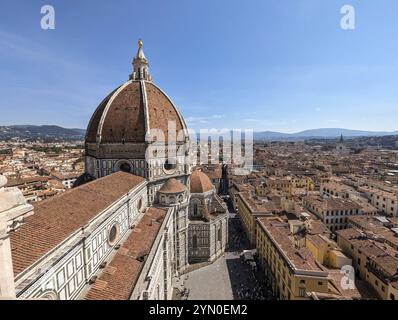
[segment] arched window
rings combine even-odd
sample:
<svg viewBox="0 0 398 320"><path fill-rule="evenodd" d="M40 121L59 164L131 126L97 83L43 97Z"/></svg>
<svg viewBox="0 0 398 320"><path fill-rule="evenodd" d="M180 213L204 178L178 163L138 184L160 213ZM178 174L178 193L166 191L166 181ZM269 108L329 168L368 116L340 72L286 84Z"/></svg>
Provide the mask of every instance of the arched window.
<svg viewBox="0 0 398 320"><path fill-rule="evenodd" d="M144 207L143 203L142 198L140 198L137 203L137 208L138 212L143 212L144 208Z"/></svg>
<svg viewBox="0 0 398 320"><path fill-rule="evenodd" d="M192 243L193 248L197 248L197 244L198 246L197 241L197 235L195 234L194 236L193 234Z"/></svg>
<svg viewBox="0 0 398 320"><path fill-rule="evenodd" d="M194 203L193 208L193 216L197 216L198 214L198 207L197 203Z"/></svg>
<svg viewBox="0 0 398 320"><path fill-rule="evenodd" d="M122 163L120 166L120 171L127 172L127 173L131 173L131 166L127 163Z"/></svg>

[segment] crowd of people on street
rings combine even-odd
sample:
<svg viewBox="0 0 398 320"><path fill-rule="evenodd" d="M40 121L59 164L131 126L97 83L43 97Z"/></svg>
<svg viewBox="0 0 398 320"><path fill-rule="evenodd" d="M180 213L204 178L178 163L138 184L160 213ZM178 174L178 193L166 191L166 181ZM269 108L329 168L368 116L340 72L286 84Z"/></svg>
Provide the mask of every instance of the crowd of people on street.
<svg viewBox="0 0 398 320"><path fill-rule="evenodd" d="M233 284L234 298L241 300L263 300L270 296L269 291L266 290L265 281L261 279L261 271L253 268L252 265L241 258L245 249L250 249L250 244L244 231L241 223L238 217L230 219L229 242L229 247L228 252L240 259L234 259L230 266L230 271Z"/></svg>
<svg viewBox="0 0 398 320"><path fill-rule="evenodd" d="M229 230L228 249L226 250L228 270L234 299L239 300L267 300L272 298L271 291L266 289L267 287L263 278L263 273L256 267L252 267L257 265L254 258L250 255L250 261L244 258L244 253L251 249L249 241L243 229L242 224L239 218L230 216L229 223ZM178 298L182 300L187 300L189 297L189 289L181 288L178 293ZM188 275L185 275L186 279L188 279Z"/></svg>

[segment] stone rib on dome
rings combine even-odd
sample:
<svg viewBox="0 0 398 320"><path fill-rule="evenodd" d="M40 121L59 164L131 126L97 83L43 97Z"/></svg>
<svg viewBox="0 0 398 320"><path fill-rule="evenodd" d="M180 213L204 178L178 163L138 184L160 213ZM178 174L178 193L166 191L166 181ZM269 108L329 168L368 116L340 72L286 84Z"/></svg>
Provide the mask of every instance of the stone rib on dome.
<svg viewBox="0 0 398 320"><path fill-rule="evenodd" d="M205 193L214 189L214 187L212 183L207 175L201 171L197 170L196 170L192 172L190 180L190 189L191 193Z"/></svg>
<svg viewBox="0 0 398 320"><path fill-rule="evenodd" d="M100 142L107 143L134 142L141 142L145 137L145 131L146 133L144 116L143 99L139 82L131 82L123 87L120 91L115 93L112 97L103 113L101 121L103 121L98 129L98 136Z"/></svg>
<svg viewBox="0 0 398 320"><path fill-rule="evenodd" d="M157 128L162 130L165 136L166 142L168 138L168 121L175 121L176 125L176 129L177 133L182 129L186 128L185 124L182 118L179 114L176 108L167 96L157 86L152 83L147 82L145 85L146 89L147 99L148 103L149 123L150 128Z"/></svg>
<svg viewBox="0 0 398 320"><path fill-rule="evenodd" d="M164 135L164 141L168 141L168 121L175 121L177 133L181 130L186 130L186 125L183 119L174 105L164 92L151 82L144 81L130 80L107 96L99 106L92 117L87 130L86 143L140 143L145 142L145 137L149 124L149 129L159 129L163 131ZM158 137L158 141L162 140Z"/></svg>
<svg viewBox="0 0 398 320"><path fill-rule="evenodd" d="M186 191L186 186L174 178L170 178L172 179L168 179L166 183L163 185L159 191L161 193L181 193Z"/></svg>
<svg viewBox="0 0 398 320"><path fill-rule="evenodd" d="M118 88L111 92L100 104L95 111L89 123L86 133L86 141L89 142L96 142L97 131L101 118L101 117L106 106L113 95L119 88L118 86Z"/></svg>

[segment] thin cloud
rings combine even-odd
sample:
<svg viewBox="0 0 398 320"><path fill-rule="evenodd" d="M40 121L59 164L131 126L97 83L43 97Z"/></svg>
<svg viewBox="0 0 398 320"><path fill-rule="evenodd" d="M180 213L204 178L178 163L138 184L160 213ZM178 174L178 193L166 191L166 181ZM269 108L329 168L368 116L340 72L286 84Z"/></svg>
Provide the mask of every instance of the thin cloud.
<svg viewBox="0 0 398 320"><path fill-rule="evenodd" d="M225 118L225 115L217 114L212 115L207 117L198 117L192 116L188 117L185 119L188 123L193 124L205 124L210 122L213 120L215 120Z"/></svg>
<svg viewBox="0 0 398 320"><path fill-rule="evenodd" d="M62 53L43 45L36 41L8 32L2 31L0 29L0 54L3 55L12 57L13 59L30 60L45 66L51 65L55 65L60 73L60 69L61 69L70 73L77 71L79 73L88 72L94 72L99 70L87 62L81 61L77 62L63 58Z"/></svg>

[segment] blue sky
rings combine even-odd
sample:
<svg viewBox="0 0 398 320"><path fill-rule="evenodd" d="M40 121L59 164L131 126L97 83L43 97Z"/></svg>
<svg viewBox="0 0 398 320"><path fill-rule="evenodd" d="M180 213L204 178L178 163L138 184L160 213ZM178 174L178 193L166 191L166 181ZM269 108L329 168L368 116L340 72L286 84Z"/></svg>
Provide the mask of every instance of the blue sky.
<svg viewBox="0 0 398 320"><path fill-rule="evenodd" d="M96 106L114 88L128 79L131 69L131 61L136 52L138 38L142 37L154 80L175 102L192 128L235 128L292 132L311 128L328 127L374 130L398 130L398 2L394 0L299 0L195 1L191 0L145 1L128 0L107 1L101 0L69 1L2 0L0 14L0 125L17 124L56 124L68 127L85 128ZM346 4L353 5L356 11L356 28L353 32L340 29L340 8ZM56 30L42 30L40 7L46 3L55 7Z"/></svg>

